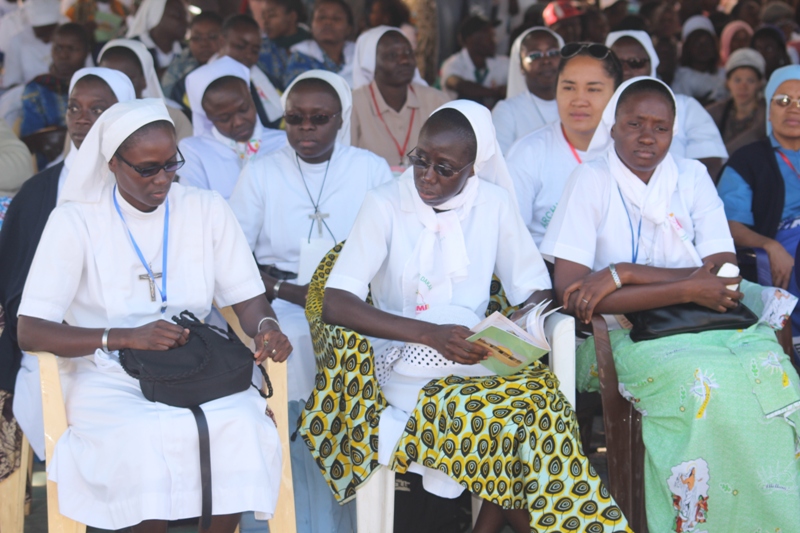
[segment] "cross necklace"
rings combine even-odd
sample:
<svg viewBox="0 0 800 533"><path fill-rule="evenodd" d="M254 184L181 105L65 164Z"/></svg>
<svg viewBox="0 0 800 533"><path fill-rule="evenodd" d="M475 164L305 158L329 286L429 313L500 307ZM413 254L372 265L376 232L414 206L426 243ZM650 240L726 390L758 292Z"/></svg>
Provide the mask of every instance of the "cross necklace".
<svg viewBox="0 0 800 533"><path fill-rule="evenodd" d="M310 241L315 221L318 231L318 237L323 238L323 225L328 231L335 242L337 242L331 230L325 221L326 218L329 218L330 214L321 212L320 209L321 198L326 180L330 164L330 157L327 162L323 179L316 203L314 200L304 176L300 163L298 154L296 153L296 160L298 169L306 191L314 209L314 213L307 217L313 221L309 233L308 240Z"/></svg>
<svg viewBox="0 0 800 533"><path fill-rule="evenodd" d="M138 276L138 280L147 281L149 282L150 297L152 302L156 302L156 288L155 279L159 279L162 278L162 273L153 271L152 264L150 264L150 271L153 272L152 278L148 273Z"/></svg>

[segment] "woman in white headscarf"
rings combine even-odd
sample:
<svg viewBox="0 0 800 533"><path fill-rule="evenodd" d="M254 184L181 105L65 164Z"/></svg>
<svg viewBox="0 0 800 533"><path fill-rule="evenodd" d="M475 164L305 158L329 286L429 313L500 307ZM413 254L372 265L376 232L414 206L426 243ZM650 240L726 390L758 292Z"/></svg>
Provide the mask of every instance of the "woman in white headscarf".
<svg viewBox="0 0 800 533"><path fill-rule="evenodd" d="M371 337L379 386L389 405L380 414L378 461L397 470L421 473L425 490L443 497L456 498L467 487L486 501L474 531L497 531L508 520L516 531L528 531L542 520L555 529L581 529L594 519L595 511L611 518L599 531L625 530L625 520L592 472L569 431L552 432L549 420L562 429L575 424L574 419L543 401L536 410L549 424L515 439L519 447L496 449L486 467L478 468L490 441L503 443L502 426L512 433L523 427L505 422L517 413L512 390L523 381L530 390L545 390L554 401L564 402L549 371L538 362L504 379L478 363L488 356L487 350L466 340L487 309L493 273L498 276L511 304L525 306L550 296L550 279L543 261L517 210L513 186L495 135L489 110L478 103L458 99L437 109L426 122L412 158L412 166L398 180L370 192L328 280L324 299L323 320ZM574 465L570 477L532 466L533 475L522 480L510 474L514 461L539 454L546 440L548 453L559 454L561 463ZM454 431L436 430L416 416L423 408L416 402L427 382L449 376L462 377L470 392L458 386L441 396L425 395L425 416L442 409L430 419L440 421ZM522 485L547 487L553 478L571 505L558 507L522 489ZM580 508L585 497L597 503L587 515L567 511ZM495 469L495 480L487 484L487 467ZM369 291L373 306L364 302ZM339 488L334 472L332 486Z"/></svg>
<svg viewBox="0 0 800 533"><path fill-rule="evenodd" d="M670 153L674 156L700 160L707 168L712 178L716 179L724 161L728 158L728 153L721 135L712 117L694 97L682 94L675 94L677 113L677 128L674 132ZM612 32L608 35L605 43L619 58L623 68L623 78L627 80L639 76L655 76L659 61L650 36L645 31L627 30Z"/></svg>
<svg viewBox="0 0 800 533"><path fill-rule="evenodd" d="M138 8L130 23L125 38L141 41L153 57L156 71L160 74L164 72L175 57L181 53L182 49L181 43L185 37L188 26L188 14L186 6L182 0L144 0Z"/></svg>
<svg viewBox="0 0 800 533"><path fill-rule="evenodd" d="M514 142L527 134L559 120L556 98L557 69L560 58L559 51L564 45L563 38L552 30L542 26L527 29L514 42L511 49L506 99L498 102L491 112L501 148L505 155Z"/></svg>
<svg viewBox="0 0 800 533"><path fill-rule="evenodd" d="M121 71L130 77L136 91L136 98L158 98L163 100L167 106L168 112L175 126L179 141L192 135L192 125L188 119L181 110L179 104L167 99L163 93L153 61L153 57L142 42L130 39L114 39L105 44L98 55L98 62L101 66Z"/></svg>
<svg viewBox="0 0 800 533"><path fill-rule="evenodd" d="M272 152L286 145L286 135L283 131L264 128L259 120L250 90L250 73L246 66L230 57L224 56L191 72L186 78L186 92L192 112L194 136L182 140L179 144L187 162L181 170L180 177L184 184L217 191L226 199L230 197L243 167L257 156Z"/></svg>
<svg viewBox="0 0 800 533"><path fill-rule="evenodd" d="M642 413L642 431L645 447L645 494L649 531L704 531L713 532L792 529L800 518L800 496L797 491L768 488L799 478L800 464L796 455L800 417L800 379L776 339L773 329L763 322L742 330L713 330L633 342L628 329L611 330L611 341L621 393ZM603 156L579 166L572 175L541 247L543 255L555 259L555 293L567 312L587 324L595 312L615 316L689 302L721 313L743 301L758 315L765 299L776 291L741 281L741 292L735 288L741 279L715 276L722 264L737 262L722 203L704 167L696 161L674 157L668 151L675 124L675 100L667 85L648 76L625 81L610 102L596 133L614 140ZM593 340L582 345L578 353L578 387L580 391L599 390Z"/></svg>
<svg viewBox="0 0 800 533"><path fill-rule="evenodd" d="M167 350L186 343L189 332L168 320L186 309L196 316L207 316L214 300L220 306L232 306L247 333L256 339L255 361L285 360L291 349L274 316L245 239L230 209L220 195L174 183L175 172L181 164L173 127L163 102L155 98L115 104L98 119L84 140L68 176L57 207L48 220L29 273L19 309L19 343L24 350L53 352L58 355L67 409L68 428L57 444L47 473L59 486L59 513L77 521L106 530L133 526L136 531L165 531L166 521L200 516L202 487L197 453L199 436L191 411L145 400L138 382L123 371L117 354L123 349ZM255 389L248 390L202 404L209 427L214 491L211 530L234 532L241 512L252 510L270 517L275 508L280 480L281 456L276 427L265 413L266 403Z"/></svg>
<svg viewBox="0 0 800 533"><path fill-rule="evenodd" d="M422 79L416 66L416 59L410 42L397 27L379 26L363 33L356 42L353 77L353 108L352 145L370 150L384 158L398 177L408 165L407 153L416 143L426 116L450 99L444 93L431 87Z"/></svg>
<svg viewBox="0 0 800 533"><path fill-rule="evenodd" d="M309 327L304 310L308 285L312 274L325 254L339 242L347 238L367 191L393 179L388 166L382 158L366 150L350 146L349 122L352 105L350 88L341 76L328 71L311 70L296 78L282 96L288 146L254 160L245 166L229 202L243 229L254 256L261 267L263 284L273 301L276 312L295 349L288 363L289 411L291 420L296 420L315 385L316 365ZM302 439L296 439L291 446L296 509L314 509L314 513L297 513L298 531L305 533L348 533L355 525L355 510L353 505L341 507L336 503Z"/></svg>

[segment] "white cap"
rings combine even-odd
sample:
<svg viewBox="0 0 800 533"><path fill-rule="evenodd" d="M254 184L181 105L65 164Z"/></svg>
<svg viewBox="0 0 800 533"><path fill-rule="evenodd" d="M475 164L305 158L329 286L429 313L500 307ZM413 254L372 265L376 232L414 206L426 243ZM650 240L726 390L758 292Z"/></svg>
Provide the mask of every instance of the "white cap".
<svg viewBox="0 0 800 533"><path fill-rule="evenodd" d="M682 41L685 41L690 34L697 30L704 30L708 32L712 35L716 36L716 31L710 19L702 15L695 15L686 20L682 29Z"/></svg>
<svg viewBox="0 0 800 533"><path fill-rule="evenodd" d="M58 0L28 0L25 5L26 7L26 14L29 22L32 27L37 27L46 26L59 23L60 19L60 4Z"/></svg>
<svg viewBox="0 0 800 533"><path fill-rule="evenodd" d="M765 72L765 61L762 55L756 50L748 48L740 48L731 53L728 60L725 65L726 74L730 74L734 70L741 67L749 67L757 71L763 79Z"/></svg>

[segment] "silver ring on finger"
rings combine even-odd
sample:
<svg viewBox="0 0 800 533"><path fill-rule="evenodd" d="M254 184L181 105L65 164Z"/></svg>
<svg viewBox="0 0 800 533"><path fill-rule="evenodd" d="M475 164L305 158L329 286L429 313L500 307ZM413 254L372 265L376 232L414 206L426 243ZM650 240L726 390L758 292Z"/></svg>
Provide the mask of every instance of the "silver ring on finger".
<svg viewBox="0 0 800 533"><path fill-rule="evenodd" d="M588 304L590 303L589 301L584 298L582 298L582 301Z"/></svg>
<svg viewBox="0 0 800 533"><path fill-rule="evenodd" d="M277 354L277 350L275 349L274 348L271 352L271 353L273 356Z"/></svg>

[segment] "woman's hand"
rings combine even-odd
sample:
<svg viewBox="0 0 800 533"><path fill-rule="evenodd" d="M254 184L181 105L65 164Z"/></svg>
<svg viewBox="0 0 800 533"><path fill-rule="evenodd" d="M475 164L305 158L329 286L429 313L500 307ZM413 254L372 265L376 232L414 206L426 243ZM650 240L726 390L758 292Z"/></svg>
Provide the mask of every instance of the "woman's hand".
<svg viewBox="0 0 800 533"><path fill-rule="evenodd" d="M742 277L730 278L719 277L713 274L714 264L707 261L703 266L699 268L686 280L690 301L697 304L719 312L724 312L728 309L735 308L738 303L744 296L741 292L728 289L726 285L738 285L741 281Z"/></svg>
<svg viewBox="0 0 800 533"><path fill-rule="evenodd" d="M436 350L448 360L462 364L471 365L488 358L491 352L486 348L466 340L475 333L462 325L432 325L432 331L424 336L422 343Z"/></svg>
<svg viewBox="0 0 800 533"><path fill-rule="evenodd" d="M769 259L772 278L772 284L777 287L784 289L788 288L794 265L794 257L787 252L783 246L778 242L773 240L763 247L767 253Z"/></svg>
<svg viewBox="0 0 800 533"><path fill-rule="evenodd" d="M276 325L265 325L263 329L258 333L254 340L257 350L254 355L257 364L262 364L268 357L276 362L285 362L293 349L288 339L280 330Z"/></svg>
<svg viewBox="0 0 800 533"><path fill-rule="evenodd" d="M126 329L111 329L109 333L109 348L113 350L119 350L127 348L143 350L167 350L184 345L188 340L189 330L165 320L161 319L136 328Z"/></svg>
<svg viewBox="0 0 800 533"><path fill-rule="evenodd" d="M592 273L579 280L574 282L565 289L562 300L564 311L569 310L569 306L570 298L575 294L573 309L575 317L580 321L586 323L591 320L595 308L605 297L614 292L617 288L609 268L605 268L597 272Z"/></svg>

